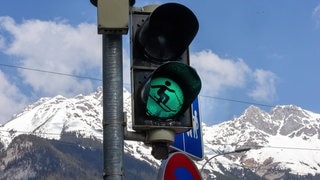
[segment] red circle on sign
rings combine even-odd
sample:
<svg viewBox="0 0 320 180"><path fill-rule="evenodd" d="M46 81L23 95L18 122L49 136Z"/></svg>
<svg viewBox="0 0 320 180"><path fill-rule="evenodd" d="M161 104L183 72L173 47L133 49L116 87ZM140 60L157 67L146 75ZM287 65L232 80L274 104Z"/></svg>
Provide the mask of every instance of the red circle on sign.
<svg viewBox="0 0 320 180"><path fill-rule="evenodd" d="M173 153L168 159L166 162L164 169L163 178L165 180L174 180L187 179L200 180L201 176L198 169L194 163L189 157L182 153L178 152L177 153Z"/></svg>

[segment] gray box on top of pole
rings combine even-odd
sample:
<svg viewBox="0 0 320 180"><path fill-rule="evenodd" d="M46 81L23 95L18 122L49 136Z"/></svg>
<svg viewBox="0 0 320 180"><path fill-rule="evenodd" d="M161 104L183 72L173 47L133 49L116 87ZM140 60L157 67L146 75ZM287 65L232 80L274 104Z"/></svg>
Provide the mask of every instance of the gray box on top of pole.
<svg viewBox="0 0 320 180"><path fill-rule="evenodd" d="M97 0L98 20L98 33L101 34L127 34L128 30L129 18L129 0Z"/></svg>

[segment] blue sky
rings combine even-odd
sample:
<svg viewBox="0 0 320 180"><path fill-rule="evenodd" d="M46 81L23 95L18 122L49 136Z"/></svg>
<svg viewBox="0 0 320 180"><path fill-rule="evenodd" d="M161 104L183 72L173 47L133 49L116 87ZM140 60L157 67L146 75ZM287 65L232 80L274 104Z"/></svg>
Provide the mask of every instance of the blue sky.
<svg viewBox="0 0 320 180"><path fill-rule="evenodd" d="M149 1L137 1L135 6L139 7L150 4L162 4L166 2L178 2L190 8L196 15L200 24L200 28L196 37L190 46L191 56L191 63L198 71L203 83L203 87L200 94L200 104L202 120L206 123L211 125L230 119L234 116L239 116L250 104L261 104L266 106L258 106L268 111L270 106L292 104L320 114L320 85L319 81L320 73L320 1L312 0L304 1L278 0L244 1L229 0L179 1ZM8 67L10 65L96 78L101 79L101 36L97 34L96 18L96 8L92 6L88 0L57 0L53 1L45 0L35 0L25 1L12 0L1 2L0 13L0 123L8 122L13 114L20 112L28 105L43 97L52 97L59 94L67 97L71 97L81 93L86 94L94 91L101 85L100 81L62 76L16 68ZM124 77L124 87L130 87L129 61L129 38L127 34L123 37Z"/></svg>

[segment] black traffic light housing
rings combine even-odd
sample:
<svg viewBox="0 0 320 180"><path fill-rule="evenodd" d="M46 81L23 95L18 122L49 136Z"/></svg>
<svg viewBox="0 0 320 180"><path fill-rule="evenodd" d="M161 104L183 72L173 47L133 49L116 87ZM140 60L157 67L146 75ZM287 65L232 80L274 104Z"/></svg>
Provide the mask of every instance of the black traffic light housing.
<svg viewBox="0 0 320 180"><path fill-rule="evenodd" d="M147 130L157 128L173 129L175 133L180 133L189 130L192 126L192 119L191 104L198 94L201 88L201 81L195 70L189 66L189 56L188 47L198 31L199 25L197 19L191 10L182 5L175 3L167 3L152 9L151 11L132 11L131 16L131 70L133 125L133 129L138 130Z"/></svg>

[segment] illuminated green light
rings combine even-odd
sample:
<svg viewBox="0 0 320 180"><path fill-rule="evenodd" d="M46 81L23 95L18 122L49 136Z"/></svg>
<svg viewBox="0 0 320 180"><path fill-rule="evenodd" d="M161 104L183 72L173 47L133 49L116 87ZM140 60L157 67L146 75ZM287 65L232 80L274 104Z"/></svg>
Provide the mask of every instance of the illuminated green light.
<svg viewBox="0 0 320 180"><path fill-rule="evenodd" d="M174 81L168 78L166 78L159 77L151 80L150 84L150 88L149 95L147 101L147 107L146 105L148 115L162 119L171 118L175 115L181 110L184 100L183 92L178 84Z"/></svg>

